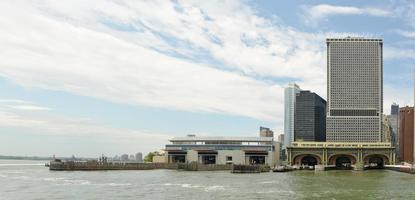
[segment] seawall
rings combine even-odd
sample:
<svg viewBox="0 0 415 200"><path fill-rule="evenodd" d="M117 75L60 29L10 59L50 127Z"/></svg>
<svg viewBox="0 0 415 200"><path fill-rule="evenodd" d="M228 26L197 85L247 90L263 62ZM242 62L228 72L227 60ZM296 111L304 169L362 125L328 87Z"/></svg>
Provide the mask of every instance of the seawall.
<svg viewBox="0 0 415 200"><path fill-rule="evenodd" d="M232 165L215 165L217 164L206 165L195 163L116 163L108 162L104 163L95 161L80 162L68 161L51 161L49 165L49 169L55 171L83 171L106 170L145 170L164 169L175 170L198 171L216 171L225 170L229 171L232 169Z"/></svg>

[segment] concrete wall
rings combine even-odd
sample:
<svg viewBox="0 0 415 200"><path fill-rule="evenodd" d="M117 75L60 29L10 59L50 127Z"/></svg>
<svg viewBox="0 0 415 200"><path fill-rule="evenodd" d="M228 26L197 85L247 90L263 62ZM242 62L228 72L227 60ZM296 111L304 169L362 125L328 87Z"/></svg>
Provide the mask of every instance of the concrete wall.
<svg viewBox="0 0 415 200"><path fill-rule="evenodd" d="M281 147L281 142L276 142L275 140L274 144L275 150L275 151L271 153L273 153L272 157L272 161L270 161L271 165L269 166L274 166L279 165L281 164L280 157L281 151L280 153Z"/></svg>
<svg viewBox="0 0 415 200"><path fill-rule="evenodd" d="M218 155L217 157L216 164L222 165L227 164L226 161L226 157L228 156L232 156L232 163L235 164L245 164L245 155L243 151L237 150L220 150L222 151L218 151Z"/></svg>
<svg viewBox="0 0 415 200"><path fill-rule="evenodd" d="M162 155L164 156L154 156L153 159L153 163L167 163L167 155Z"/></svg>
<svg viewBox="0 0 415 200"><path fill-rule="evenodd" d="M198 152L193 150L188 150L187 153L186 162L189 163L194 162L198 162Z"/></svg>
<svg viewBox="0 0 415 200"><path fill-rule="evenodd" d="M245 152L241 150L219 150L217 155L216 158L216 164L219 165L226 165L227 161L226 157L231 155L232 159L232 163L240 165L249 164L249 161L245 155ZM279 148L280 143L276 142L275 143L275 151L268 151L268 155L266 158L266 164L272 166L274 166L280 163L279 161L280 151L280 146ZM193 150L188 150L187 152L186 159L186 163L190 163L194 162L199 163L199 156L197 151ZM166 155L165 160L165 162L168 162L167 157Z"/></svg>

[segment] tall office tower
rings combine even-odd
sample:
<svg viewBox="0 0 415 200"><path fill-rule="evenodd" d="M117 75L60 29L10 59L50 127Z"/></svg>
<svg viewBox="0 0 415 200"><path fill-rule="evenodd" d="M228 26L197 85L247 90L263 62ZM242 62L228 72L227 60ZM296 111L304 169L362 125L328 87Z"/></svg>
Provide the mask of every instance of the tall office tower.
<svg viewBox="0 0 415 200"><path fill-rule="evenodd" d="M400 117L399 142L399 161L412 163L413 162L414 150L414 107L409 107L408 106L400 108L400 114L399 119Z"/></svg>
<svg viewBox="0 0 415 200"><path fill-rule="evenodd" d="M326 101L318 95L309 91L300 91L296 96L295 108L294 127L294 141L326 141Z"/></svg>
<svg viewBox="0 0 415 200"><path fill-rule="evenodd" d="M274 137L274 133L270 128L262 127L261 125L260 130L260 137Z"/></svg>
<svg viewBox="0 0 415 200"><path fill-rule="evenodd" d="M348 37L346 38L339 38L327 39L327 69L328 73L327 96L328 103L327 108L327 114L326 137L328 142L380 142L382 130L383 88L383 39L376 39L354 38Z"/></svg>
<svg viewBox="0 0 415 200"><path fill-rule="evenodd" d="M300 92L301 90L298 85L294 83L291 83L285 88L284 93L284 147L292 146L291 145L291 144L294 140L294 120L295 104L296 94Z"/></svg>

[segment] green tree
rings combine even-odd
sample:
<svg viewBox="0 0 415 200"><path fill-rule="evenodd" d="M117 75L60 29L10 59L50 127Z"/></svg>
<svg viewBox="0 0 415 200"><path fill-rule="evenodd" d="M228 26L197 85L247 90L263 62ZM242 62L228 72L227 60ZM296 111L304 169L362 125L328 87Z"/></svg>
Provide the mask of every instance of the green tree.
<svg viewBox="0 0 415 200"><path fill-rule="evenodd" d="M145 156L144 161L145 162L153 162L153 157L156 156L160 156L161 154L160 152L156 151L152 152L150 152Z"/></svg>

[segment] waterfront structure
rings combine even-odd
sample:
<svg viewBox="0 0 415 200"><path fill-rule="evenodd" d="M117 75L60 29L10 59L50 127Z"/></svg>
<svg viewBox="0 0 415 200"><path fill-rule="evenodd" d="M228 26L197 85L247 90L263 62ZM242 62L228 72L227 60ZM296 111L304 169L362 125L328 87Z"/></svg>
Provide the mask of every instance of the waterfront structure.
<svg viewBox="0 0 415 200"><path fill-rule="evenodd" d="M300 91L296 96L295 104L294 127L294 141L325 141L326 135L326 101L318 95L309 91Z"/></svg>
<svg viewBox="0 0 415 200"><path fill-rule="evenodd" d="M361 170L367 167L373 167L380 168L386 165L395 163L395 151L390 142L384 142L382 127L383 79L383 58L383 39L347 38L333 38L327 39L327 109L326 134L326 142L293 142L291 146L287 147L287 160L289 165L333 165L337 167L346 167Z"/></svg>
<svg viewBox="0 0 415 200"><path fill-rule="evenodd" d="M138 163L142 163L143 161L143 156L141 152L137 152L135 155L135 159L137 160L134 160Z"/></svg>
<svg viewBox="0 0 415 200"><path fill-rule="evenodd" d="M398 158L400 162L404 162L413 163L414 151L414 107L409 107L408 106L400 108L400 113L399 120L400 118L399 141L399 156Z"/></svg>
<svg viewBox="0 0 415 200"><path fill-rule="evenodd" d="M290 83L284 90L284 141L283 146L286 147L290 146L290 145L294 140L294 120L295 106L296 94L300 92L301 91L300 87L296 84L294 83Z"/></svg>
<svg viewBox="0 0 415 200"><path fill-rule="evenodd" d="M274 133L270 128L262 127L261 125L260 130L260 137L274 137Z"/></svg>
<svg viewBox="0 0 415 200"><path fill-rule="evenodd" d="M157 155L153 156L152 164L153 163L167 163L166 156L164 155Z"/></svg>
<svg viewBox="0 0 415 200"><path fill-rule="evenodd" d="M274 141L273 137L201 137L193 135L185 137L177 137L170 140L171 144L167 144L165 148L166 154L166 159L168 163L190 163L195 162L201 164L215 164L219 165L232 164L260 164L274 166L279 162L279 142Z"/></svg>
<svg viewBox="0 0 415 200"><path fill-rule="evenodd" d="M326 137L328 142L381 142L383 91L383 62L382 58L383 44L383 39L348 38L337 38L327 39L327 97L327 128Z"/></svg>
<svg viewBox="0 0 415 200"><path fill-rule="evenodd" d="M289 165L307 165L311 166L318 165L332 165L341 168L345 166L353 167L359 170L372 166L379 168L381 168L385 165L391 165L395 163L394 149L392 148L390 143L386 143L382 142L376 143L359 142L355 143L347 142L293 142L291 147L288 147L288 155Z"/></svg>

